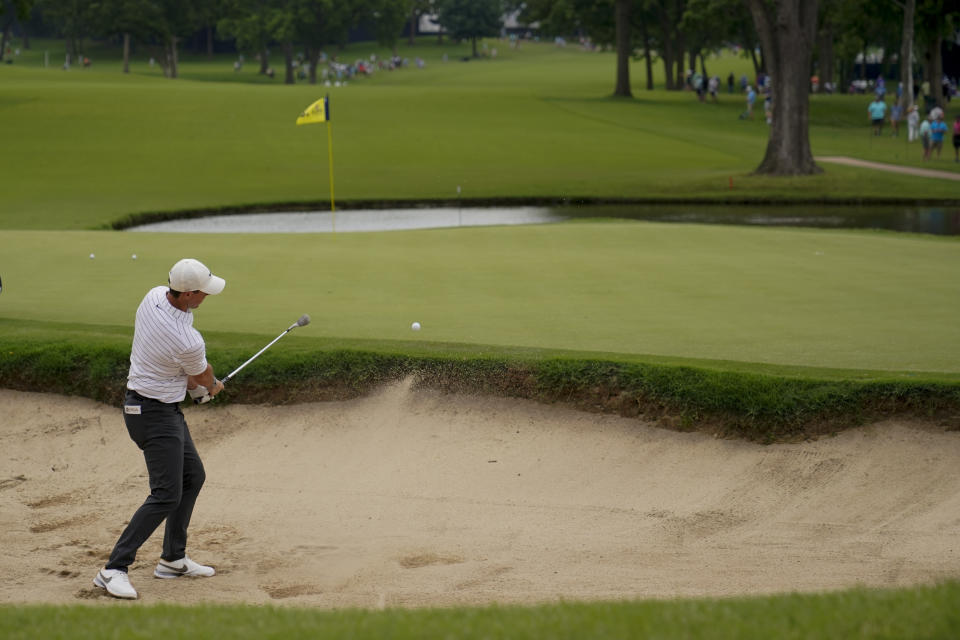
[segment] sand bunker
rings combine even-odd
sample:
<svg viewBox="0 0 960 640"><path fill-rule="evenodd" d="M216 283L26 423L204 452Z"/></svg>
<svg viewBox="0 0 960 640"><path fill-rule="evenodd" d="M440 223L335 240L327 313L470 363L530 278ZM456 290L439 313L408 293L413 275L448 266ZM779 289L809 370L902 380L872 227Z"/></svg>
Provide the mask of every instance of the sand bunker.
<svg viewBox="0 0 960 640"><path fill-rule="evenodd" d="M130 573L143 602L287 603L328 607L419 606L765 593L928 583L960 574L960 433L914 424L884 422L809 443L767 446L661 430L631 419L589 414L517 400L449 395L411 389L407 382L355 401L284 406L188 407L185 411L208 474L195 511L188 550L195 559L218 568L215 579L153 580L162 528L146 543ZM119 409L83 399L0 390L0 528L3 538L1 602L115 602L90 584L126 521L148 493L143 457L126 435Z"/></svg>

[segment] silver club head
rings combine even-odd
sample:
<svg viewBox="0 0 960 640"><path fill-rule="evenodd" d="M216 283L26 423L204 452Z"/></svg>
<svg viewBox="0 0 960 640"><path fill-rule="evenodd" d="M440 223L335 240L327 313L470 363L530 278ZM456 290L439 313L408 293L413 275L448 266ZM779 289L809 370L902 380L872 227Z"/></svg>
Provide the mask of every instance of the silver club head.
<svg viewBox="0 0 960 640"><path fill-rule="evenodd" d="M299 326L304 326L310 323L310 319L309 315L305 314L304 314L297 320L296 325Z"/></svg>

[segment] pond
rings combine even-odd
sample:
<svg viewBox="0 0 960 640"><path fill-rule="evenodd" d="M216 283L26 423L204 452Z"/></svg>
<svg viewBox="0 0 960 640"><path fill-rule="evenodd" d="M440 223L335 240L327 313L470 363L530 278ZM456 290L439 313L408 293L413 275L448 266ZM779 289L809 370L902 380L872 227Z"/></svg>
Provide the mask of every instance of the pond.
<svg viewBox="0 0 960 640"><path fill-rule="evenodd" d="M461 207L386 209L369 210L315 211L222 215L158 222L130 228L132 232L241 233L306 233L361 232L439 228L539 224L554 223L572 219L621 219L681 223L807 227L839 229L875 229L943 235L960 235L960 207L892 206L790 205L786 206L667 204L663 205L599 205L548 207Z"/></svg>

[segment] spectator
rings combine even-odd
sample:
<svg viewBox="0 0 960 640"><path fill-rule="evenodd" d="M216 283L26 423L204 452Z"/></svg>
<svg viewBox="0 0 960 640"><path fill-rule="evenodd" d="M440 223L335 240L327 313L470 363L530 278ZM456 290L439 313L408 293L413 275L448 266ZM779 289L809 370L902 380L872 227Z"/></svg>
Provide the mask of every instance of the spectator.
<svg viewBox="0 0 960 640"><path fill-rule="evenodd" d="M748 82L747 78L745 74L743 74L740 78L740 83L741 93L745 93L748 88Z"/></svg>
<svg viewBox="0 0 960 640"><path fill-rule="evenodd" d="M711 100L715 103L718 102L718 91L720 80L718 76L711 76L708 82L708 89Z"/></svg>
<svg viewBox="0 0 960 640"><path fill-rule="evenodd" d="M911 105L908 109L907 121L908 127L908 142L912 142L918 138L919 114L916 105Z"/></svg>
<svg viewBox="0 0 960 640"><path fill-rule="evenodd" d="M756 93L750 85L747 85L746 89L747 93L746 98L746 110L740 115L740 119L753 119L753 108L756 98Z"/></svg>
<svg viewBox="0 0 960 640"><path fill-rule="evenodd" d="M930 126L931 134L931 147L936 150L938 160L941 154L944 138L948 129L947 125L944 121L942 109L935 114L931 114L933 121Z"/></svg>
<svg viewBox="0 0 960 640"><path fill-rule="evenodd" d="M919 130L919 134L923 149L923 161L929 160L931 147L931 132L930 115L922 121Z"/></svg>
<svg viewBox="0 0 960 640"><path fill-rule="evenodd" d="M883 100L879 92L868 107L868 112L872 122L873 130L873 135L877 136L881 136L883 122L886 114L887 105Z"/></svg>
<svg viewBox="0 0 960 640"><path fill-rule="evenodd" d="M728 93L732 94L734 91L735 76L731 71L727 79Z"/></svg>
<svg viewBox="0 0 960 640"><path fill-rule="evenodd" d="M696 93L697 97L700 102L704 102L704 92L705 94L704 81L703 76L699 73L695 73L692 80L694 89Z"/></svg>
<svg viewBox="0 0 960 640"><path fill-rule="evenodd" d="M891 137L898 137L899 127L899 123L902 117L902 109L898 103L894 102L890 109Z"/></svg>
<svg viewBox="0 0 960 640"><path fill-rule="evenodd" d="M952 142L955 152L955 163L960 163L960 114L958 114L953 125L953 131Z"/></svg>

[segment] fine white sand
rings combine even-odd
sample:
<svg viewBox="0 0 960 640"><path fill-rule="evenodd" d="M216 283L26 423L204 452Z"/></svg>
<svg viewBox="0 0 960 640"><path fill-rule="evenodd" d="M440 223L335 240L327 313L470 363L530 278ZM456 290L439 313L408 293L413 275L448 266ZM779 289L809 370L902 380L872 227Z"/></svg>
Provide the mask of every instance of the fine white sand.
<svg viewBox="0 0 960 640"><path fill-rule="evenodd" d="M659 429L632 419L591 414L519 400L443 394L412 389L406 381L359 400L289 406L184 406L208 474L194 514L188 551L197 561L214 565L219 575L209 579L154 580L151 573L160 551L162 528L147 542L129 573L142 602L288 603L324 607L420 606L744 594L923 584L960 575L960 433L921 424L885 421L809 443L766 446ZM84 399L0 390L0 529L2 536L0 602L115 602L90 583L128 519L148 493L143 456L127 436L119 409Z"/></svg>

